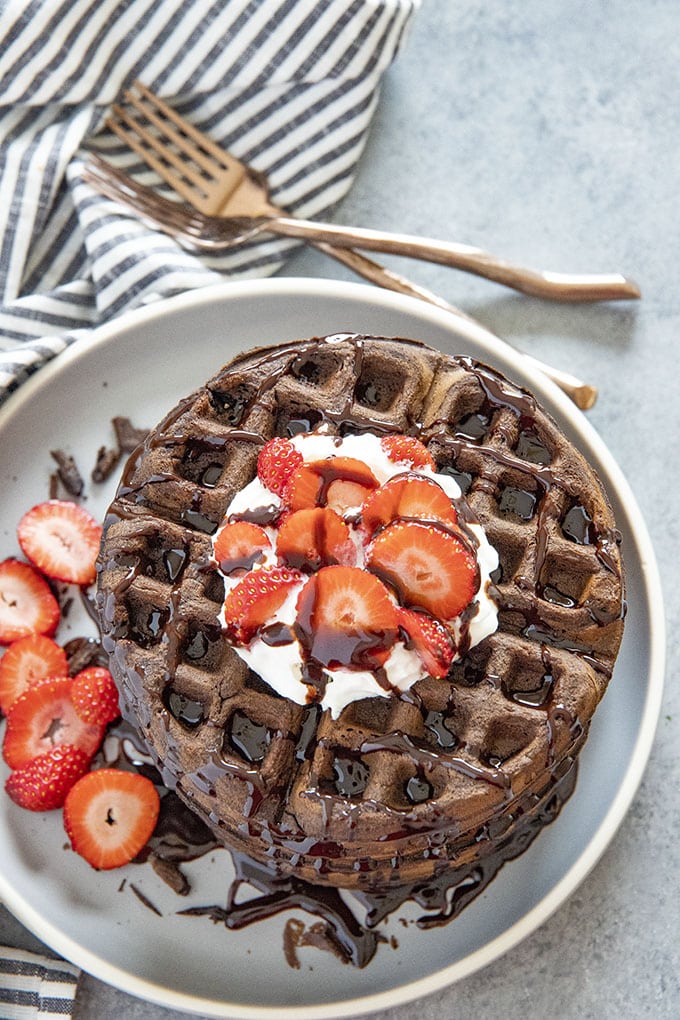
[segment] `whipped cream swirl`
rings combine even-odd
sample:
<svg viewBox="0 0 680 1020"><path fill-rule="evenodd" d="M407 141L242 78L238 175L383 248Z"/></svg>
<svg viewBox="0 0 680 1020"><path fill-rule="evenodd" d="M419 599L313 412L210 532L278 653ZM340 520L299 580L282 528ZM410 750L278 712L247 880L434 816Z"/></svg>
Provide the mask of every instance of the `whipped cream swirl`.
<svg viewBox="0 0 680 1020"><path fill-rule="evenodd" d="M272 646L257 633L247 644L232 642L235 650L248 666L282 696L302 705L317 701L336 718L349 703L365 698L382 697L405 691L418 681L429 675L419 654L399 636L380 669L380 679L372 670L350 667L324 668L324 683L319 689L305 680L305 662L302 646L294 634L298 597L306 582L306 577L291 588L284 602L266 622L267 629L277 624L290 629L290 641ZM307 464L337 457L353 458L368 466L380 486L399 475L420 476L438 484L454 506L464 501L461 490L454 478L425 467L414 468L410 463L390 460L377 435L368 432L341 438L318 432L296 435L290 441ZM469 507L465 517L465 530L477 561L479 584L471 602L460 616L444 622L456 649L456 658L460 656L459 648L466 650L478 644L497 629L497 607L492 597L491 576L498 566L498 553L488 541L481 523L470 522ZM257 519L258 512L280 507L283 501L256 477L236 494L227 510L225 521L242 518ZM363 568L366 558L365 536L360 527L360 507L349 507L343 514L357 551L356 565ZM263 525L272 545L252 569L256 570L277 565L276 543L277 525ZM238 583L241 577L222 573L226 596ZM226 628L223 614L220 622Z"/></svg>

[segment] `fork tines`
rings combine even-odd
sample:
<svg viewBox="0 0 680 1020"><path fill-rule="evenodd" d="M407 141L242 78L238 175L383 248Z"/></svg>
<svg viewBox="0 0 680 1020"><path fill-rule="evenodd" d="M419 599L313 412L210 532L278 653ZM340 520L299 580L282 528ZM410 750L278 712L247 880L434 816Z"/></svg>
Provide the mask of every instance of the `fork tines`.
<svg viewBox="0 0 680 1020"><path fill-rule="evenodd" d="M223 205L227 198L243 181L246 171L242 163L225 151L187 121L140 82L136 81L123 96L123 103L114 106L106 123L109 128L167 183L188 201L196 204L198 197L209 204ZM206 207L205 212L214 211Z"/></svg>

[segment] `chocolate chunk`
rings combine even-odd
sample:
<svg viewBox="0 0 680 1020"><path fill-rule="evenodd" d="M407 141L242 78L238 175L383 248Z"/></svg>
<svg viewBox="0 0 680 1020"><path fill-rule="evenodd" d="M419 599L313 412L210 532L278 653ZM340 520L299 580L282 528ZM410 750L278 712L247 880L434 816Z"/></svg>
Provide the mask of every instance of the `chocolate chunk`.
<svg viewBox="0 0 680 1020"><path fill-rule="evenodd" d="M66 454L61 450L51 450L50 454L57 464L57 476L68 493L72 497L77 498L81 496L84 490L84 483L81 475L72 456Z"/></svg>
<svg viewBox="0 0 680 1020"><path fill-rule="evenodd" d="M191 886L189 881L176 862L162 858L152 854L150 858L150 862L154 871L177 895L184 896L190 892Z"/></svg>
<svg viewBox="0 0 680 1020"><path fill-rule="evenodd" d="M128 453L133 452L145 439L148 433L147 429L135 428L128 417L119 416L112 418L112 423L115 431L118 444L120 451Z"/></svg>
<svg viewBox="0 0 680 1020"><path fill-rule="evenodd" d="M101 446L97 453L96 462L91 474L92 481L96 483L101 483L105 481L109 478L119 461L121 456L121 451Z"/></svg>
<svg viewBox="0 0 680 1020"><path fill-rule="evenodd" d="M64 646L68 661L70 674L74 675L84 669L93 666L108 666L108 657L103 650L101 644L97 639L88 637L76 637L67 642Z"/></svg>

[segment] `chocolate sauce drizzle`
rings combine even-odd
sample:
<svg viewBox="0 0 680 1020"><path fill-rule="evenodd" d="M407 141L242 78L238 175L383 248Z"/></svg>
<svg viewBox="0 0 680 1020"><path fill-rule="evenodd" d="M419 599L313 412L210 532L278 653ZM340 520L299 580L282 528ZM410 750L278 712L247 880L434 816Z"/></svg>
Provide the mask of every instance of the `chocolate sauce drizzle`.
<svg viewBox="0 0 680 1020"><path fill-rule="evenodd" d="M574 789L576 778L576 760L568 759L551 779L544 791L518 807L505 835L492 843L487 834L480 832L480 839L487 837L489 849L472 864L456 868L444 867L429 880L399 884L376 893L358 891L353 894L365 910L364 924L360 923L337 889L310 884L290 874L278 873L273 866L267 867L238 852L230 850L236 873L224 905L214 904L190 908L179 912L184 916L207 917L232 929L239 929L256 922L269 919L284 911L298 909L321 918L325 925L324 935L341 959L358 967L365 967L374 956L380 944L387 944L387 938L376 927L411 900L427 912L416 920L417 927L425 929L440 926L457 917L465 907L485 889L504 864L524 851L547 823L552 822ZM243 884L256 888L261 894L240 904L236 902L238 892Z"/></svg>
<svg viewBox="0 0 680 1020"><path fill-rule="evenodd" d="M216 904L189 908L178 913L191 917L207 917L232 929L240 929L256 922L269 919L284 911L298 909L321 918L324 923L324 936L341 959L358 967L365 967L374 956L380 944L387 944L387 938L376 927L411 900L427 912L416 920L418 928L427 929L443 925L457 917L466 906L484 890L506 862L523 853L545 825L554 820L574 789L577 769L575 758L562 761L561 770L553 776L543 792L532 797L530 802L518 806L504 836L491 842L489 834L480 832L480 839L487 837L490 848L472 864L456 868L444 867L429 880L400 884L376 893L358 891L353 894L365 910L364 924L360 923L337 889L311 884L292 875L280 873L272 866L268 867L239 852L229 851L234 862L235 876L224 905ZM241 885L253 886L261 894L242 903L236 903Z"/></svg>
<svg viewBox="0 0 680 1020"><path fill-rule="evenodd" d="M376 927L411 900L427 912L415 921L419 928L431 928L452 921L489 883L505 862L524 851L547 822L552 821L573 791L576 778L576 759L568 758L552 773L544 791L518 801L506 832L500 839L491 832L480 831L478 838L489 846L475 863L457 868L442 867L430 880L399 884L374 893L359 891L352 893L366 916L362 924L337 889L312 884L278 869L275 863L264 864L220 843L208 827L172 792L164 788L137 732L128 723L120 722L109 728L106 756L101 752L96 764L138 770L158 784L161 794L161 809L155 831L135 863L152 863L157 873L183 896L190 891L188 880L175 880L181 873L181 865L221 849L231 857L234 872L224 903L190 907L177 911L180 916L209 919L235 931L290 910L301 910L321 919L323 926L308 943L331 950L341 961L359 967L367 966L381 944L388 944L387 936ZM242 902L237 901L243 886L254 888L260 894ZM145 906L159 914L152 902L144 898Z"/></svg>
<svg viewBox="0 0 680 1020"><path fill-rule="evenodd" d="M501 759L475 760L453 730L448 712L420 707L431 745L397 729L364 741L353 756L336 758L331 779L311 776L305 795L325 812L343 795L348 820L361 804L372 754L397 755L413 767L404 784L404 799L412 808L394 812L395 829L385 837L394 842L393 881L371 888L369 859L355 862L370 878L356 895L366 908L366 921L361 925L335 888L306 882L294 874L296 859L315 859L320 879L331 860L351 854L339 844L308 837L279 815L272 819L264 811L268 794L259 766L282 733L234 712L224 733L223 753L215 750L190 777L162 775L181 791L192 784L214 797L217 780L227 773L247 786L241 835L270 849L268 862L255 861L230 847L236 875L224 903L189 908L184 914L207 917L236 929L295 907L322 918L326 936L340 956L356 966L365 966L385 940L375 927L410 899L427 911L417 922L423 928L448 922L484 889L505 862L518 855L556 815L575 787L577 755L588 727L556 698L552 650L568 650L606 678L611 670L592 647L556 633L537 610L514 598L499 576L496 591L501 613L521 618L520 633L539 647L544 673L533 690L518 692L482 671L477 681L499 688L511 702L539 713L545 728L547 756L543 788L515 796ZM572 501L558 523L566 540L591 547L599 562L620 581L617 551L620 534L598 528L569 480L559 476L539 435L535 400L472 359L450 359L476 378L484 396L481 406L452 429L449 421L410 423L410 433L442 448L446 472L498 499L500 511L534 522L536 540L531 575L518 582L548 605L586 612L597 629L623 619L625 604L610 614L589 605L581 606L544 580L553 512L546 497L557 487ZM182 403L147 440L144 449L187 450L202 487L209 492L219 483L221 455L231 442L261 447L264 437L241 426L253 409L296 363L298 373L312 372L301 359L328 352L339 341L352 344L355 380L362 378L365 337L345 334L266 353L252 366L261 383L228 394L209 384L207 397L231 428L226 437L211 439L208 450L184 434L180 422L194 397ZM174 688L175 675L187 637L187 623L180 618L180 587L188 556L186 546L168 555L169 598L156 624L149 622L149 635L129 634L139 643L163 639L167 666L164 711L188 730L203 724L207 708ZM443 766L496 791L499 808L474 836L477 851L473 863L465 863L464 844L458 844L450 821L435 809L418 822L417 806L436 802L436 770ZM341 435L368 430L379 435L393 430L378 413L381 395L368 386L347 391L342 406L287 421L289 435L327 423ZM146 725L141 695L143 681L116 653L117 641L130 632L113 624L115 604L144 569L142 558L133 559L115 591L100 600L105 649L112 657L112 669L124 675L130 714ZM174 475L158 475L133 484L141 452L128 465L107 523L133 516L145 505L145 488L174 481ZM527 479L526 486L509 486L498 496L495 482L466 475L458 466L470 450L481 451L499 469ZM293 752L298 767L311 761L318 746L319 709L308 709ZM412 837L424 837L422 856L433 863L431 878L411 883L399 872ZM515 448L488 445L484 440L500 408L510 412L520 427ZM204 510L200 488L179 522L189 531L210 535L219 524ZM220 846L202 821L188 812L205 831L201 852L195 836L186 843L188 857L182 858L182 838L175 829L175 862ZM270 628L264 637L273 647L290 639L286 628ZM265 525L275 510L263 507L246 518ZM236 896L244 884L256 888L260 896L240 903ZM321 688L325 680L322 670L308 669L307 682ZM166 822L179 798L172 792L164 798ZM148 852L159 854L164 841L154 836ZM418 706L417 691L401 695L402 701ZM195 637L197 662L202 658L202 640ZM274 799L286 801L277 788Z"/></svg>

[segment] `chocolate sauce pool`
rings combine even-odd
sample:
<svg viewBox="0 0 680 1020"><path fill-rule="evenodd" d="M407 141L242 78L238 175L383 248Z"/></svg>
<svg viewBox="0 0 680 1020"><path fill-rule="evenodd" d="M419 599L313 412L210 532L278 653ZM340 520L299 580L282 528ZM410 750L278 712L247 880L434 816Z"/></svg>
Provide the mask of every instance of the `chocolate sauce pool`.
<svg viewBox="0 0 680 1020"><path fill-rule="evenodd" d="M449 923L489 885L504 863L523 853L545 825L553 821L575 788L578 763L575 755L562 760L542 792L519 800L506 832L489 844L489 851L470 865L453 870L447 865L429 881L397 885L380 893L352 892L366 919L361 923L336 888L314 885L256 861L242 853L226 848L176 794L165 789L135 729L121 720L111 727L95 765L131 769L141 772L156 783L162 796L159 818L152 837L134 863L147 863L180 896L188 895L192 887L181 866L218 850L230 855L235 876L225 886L224 901L177 910L186 918L206 918L236 931L284 912L299 909L320 919L319 923L307 927L291 917L284 931L283 953L291 967L298 967L296 948L309 945L332 953L339 961L363 968L372 960L381 944L396 946L396 939L388 940L378 926L411 900L425 911L414 923L424 930ZM236 902L243 885L256 890L258 895L243 902ZM158 913L152 901L144 898L131 882L130 887L148 909ZM493 834L480 831L480 839Z"/></svg>

